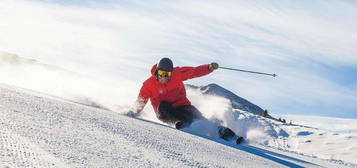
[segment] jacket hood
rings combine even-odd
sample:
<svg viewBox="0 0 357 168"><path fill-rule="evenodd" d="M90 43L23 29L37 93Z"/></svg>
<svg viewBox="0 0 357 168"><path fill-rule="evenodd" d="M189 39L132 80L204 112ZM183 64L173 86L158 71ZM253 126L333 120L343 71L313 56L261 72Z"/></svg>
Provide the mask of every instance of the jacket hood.
<svg viewBox="0 0 357 168"><path fill-rule="evenodd" d="M151 73L154 77L155 75L155 73L157 69L157 64L155 64L152 66Z"/></svg>

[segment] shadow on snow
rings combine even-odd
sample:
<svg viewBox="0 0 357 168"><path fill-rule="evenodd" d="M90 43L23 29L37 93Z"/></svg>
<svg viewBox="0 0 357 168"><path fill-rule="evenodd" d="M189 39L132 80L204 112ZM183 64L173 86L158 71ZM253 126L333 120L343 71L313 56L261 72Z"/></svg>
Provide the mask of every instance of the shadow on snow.
<svg viewBox="0 0 357 168"><path fill-rule="evenodd" d="M319 165L309 162L296 158L278 153L263 149L249 145L238 145L219 139L212 137L202 135L189 130L180 130L183 132L197 136L206 139L225 145L254 155L259 156L264 158L292 168L302 168L304 167L292 162L295 162L312 165L319 166ZM136 118L137 119L143 121L148 122L173 129L177 130L176 129L172 127L158 123L150 121L144 119Z"/></svg>
<svg viewBox="0 0 357 168"><path fill-rule="evenodd" d="M278 163L292 168L302 168L304 167L290 161L294 161L300 163L312 165L319 166L319 165L309 162L296 158L285 155L267 150L259 148L254 146L248 145L238 145L231 143L233 142L228 142L223 140L212 137L206 136L201 135L191 131L186 131L186 130L182 132L184 132L197 136L216 142L233 148L250 153Z"/></svg>

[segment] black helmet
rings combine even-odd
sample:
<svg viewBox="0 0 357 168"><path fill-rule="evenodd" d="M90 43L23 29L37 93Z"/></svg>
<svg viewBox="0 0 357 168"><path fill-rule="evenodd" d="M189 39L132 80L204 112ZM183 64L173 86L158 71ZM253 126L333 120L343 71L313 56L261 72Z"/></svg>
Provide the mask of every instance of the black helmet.
<svg viewBox="0 0 357 168"><path fill-rule="evenodd" d="M172 72L173 68L173 62L168 58L162 58L158 64L158 65L157 69L160 70L169 71L167 72Z"/></svg>

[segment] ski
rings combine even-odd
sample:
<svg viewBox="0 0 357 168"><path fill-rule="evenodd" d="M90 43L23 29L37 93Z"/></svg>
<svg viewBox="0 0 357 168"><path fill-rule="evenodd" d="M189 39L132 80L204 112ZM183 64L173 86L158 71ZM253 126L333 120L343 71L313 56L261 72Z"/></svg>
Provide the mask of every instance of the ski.
<svg viewBox="0 0 357 168"><path fill-rule="evenodd" d="M235 134L231 129L223 126L220 126L218 129L219 134L219 138L220 138L227 141L232 142L233 142L238 145L239 144L241 144L244 140L244 138Z"/></svg>

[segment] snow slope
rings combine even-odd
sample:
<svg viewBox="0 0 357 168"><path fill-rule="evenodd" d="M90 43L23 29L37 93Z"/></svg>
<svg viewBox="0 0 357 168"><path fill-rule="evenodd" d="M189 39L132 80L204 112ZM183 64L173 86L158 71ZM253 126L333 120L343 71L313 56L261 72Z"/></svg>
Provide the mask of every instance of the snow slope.
<svg viewBox="0 0 357 168"><path fill-rule="evenodd" d="M201 94L201 98L198 96L191 98L194 104L198 104L199 109L203 109L205 116L210 119L212 115L216 120L218 118L225 125L233 129L235 132L249 140L250 144L258 144L305 155L326 159L332 161L345 162L346 164L357 165L357 133L347 133L341 134L326 130L314 128L307 126L278 122L271 119L262 117L255 114L260 114L261 108L225 89L216 84L212 84L202 87L193 87L195 91L191 90L190 92L198 92L197 95ZM207 111L212 107L206 108L202 108L196 100L203 99L208 102L207 97L213 97L216 95L226 98L230 105L225 111L211 115L207 115ZM339 121L339 126L344 126L341 119L334 119L335 122ZM213 102L209 102L215 106L220 106ZM239 109L235 108L235 104L239 104ZM294 120L294 123L299 121ZM256 108L249 108L251 107L258 107ZM315 118L313 116L310 120ZM353 127L349 126L351 130ZM220 102L215 99L214 101ZM257 109L256 111L251 109Z"/></svg>
<svg viewBox="0 0 357 168"><path fill-rule="evenodd" d="M357 156L355 151L357 144L356 134L338 134L328 131L321 130L303 126L282 124L282 123L267 119L253 114L260 114L262 108L215 84L211 84L203 87L187 86L187 95L192 102L204 115L212 121L218 122L231 128L240 135L248 139L249 145L253 145L266 148L269 150L278 149L276 153L281 153L284 151L289 151L286 155L293 153L315 157L352 166L357 163L355 159ZM102 80L93 79L86 76L81 75L56 67L39 63L35 60L25 59L12 54L4 53L0 53L0 83L6 83L18 87L39 91L40 93L31 91L28 100L22 100L22 96L18 97L13 97L13 103L21 100L24 104L24 107L19 107L13 108L27 108L27 106L40 106L34 104L42 102L31 102L33 96L37 99L45 95L41 93L47 93L46 97L52 97L49 101L56 98L55 105L64 100L76 107L80 104L86 105L123 113L132 103L138 91L130 87L137 84L124 82L119 85L109 84ZM3 134L6 138L2 141L10 141L21 148L28 148L32 151L39 151L35 155L41 155L42 160L49 160L42 157L44 150L36 144L28 142L28 138L15 132L10 128L1 127ZM206 134L211 133L216 131L209 127L207 123L195 122L187 132L207 139ZM165 125L156 119L152 107L148 104L140 118L149 121ZM4 84L1 94L6 97L11 97L12 92L6 90ZM45 110L56 108L60 109L66 105L60 104L59 107L52 107L47 104ZM56 115L45 118L50 122L54 121L59 117ZM8 105L3 100L0 108L4 111ZM12 95L25 95L26 90L22 90L18 93ZM19 122L16 126L25 128L28 126L21 126L20 117ZM75 128L80 127L86 127L82 125L76 125ZM40 109L36 109L31 113L35 113ZM74 129L69 125L68 130ZM72 121L78 116L74 115ZM42 165L47 163L39 161ZM15 112L13 117L18 117ZM258 109L257 111L248 109ZM66 113L71 113L67 109ZM96 108L91 110L98 111ZM3 112L2 115L8 115ZM121 118L121 115L115 115ZM10 93L5 96L6 92ZM140 122L135 120L132 122ZM47 95L54 95L55 97ZM3 124L7 122L2 121Z"/></svg>
<svg viewBox="0 0 357 168"><path fill-rule="evenodd" d="M156 123L139 119L130 118L114 112L86 106L43 95L26 90L12 87L5 85L0 86L0 152L0 164L5 167L137 167L265 167L343 167L344 165L332 163L317 159L295 155L291 153L277 152L252 146L236 146L217 139L187 133Z"/></svg>

